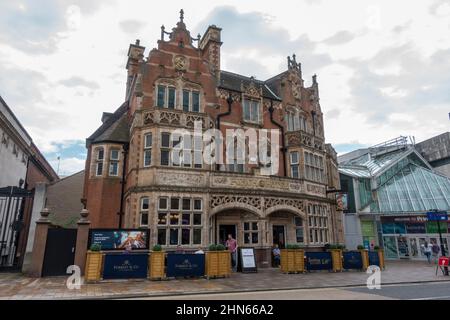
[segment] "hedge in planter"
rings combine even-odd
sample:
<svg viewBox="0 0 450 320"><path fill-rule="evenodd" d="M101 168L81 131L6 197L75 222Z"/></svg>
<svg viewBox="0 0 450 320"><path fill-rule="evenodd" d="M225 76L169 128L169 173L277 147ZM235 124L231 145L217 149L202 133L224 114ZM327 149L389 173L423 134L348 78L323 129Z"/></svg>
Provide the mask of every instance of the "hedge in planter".
<svg viewBox="0 0 450 320"><path fill-rule="evenodd" d="M155 245L152 250L150 254L149 260L149 278L152 279L161 279L165 278L165 253L160 245Z"/></svg>
<svg viewBox="0 0 450 320"><path fill-rule="evenodd" d="M368 250L362 245L358 245L358 247L357 248L361 255L363 268L364 271L367 270L367 269L369 265L369 261Z"/></svg>
<svg viewBox="0 0 450 320"><path fill-rule="evenodd" d="M287 244L286 249L280 249L281 254L280 255L281 260L280 263L281 271L284 273L301 273L305 272L304 250L297 245L291 245Z"/></svg>
<svg viewBox="0 0 450 320"><path fill-rule="evenodd" d="M345 246L337 244L333 245L329 245L327 246L328 250L327 251L331 253L332 259L333 272L341 272L343 269L343 267L342 252L345 247Z"/></svg>
<svg viewBox="0 0 450 320"><path fill-rule="evenodd" d="M86 282L96 282L101 280L101 273L103 261L103 254L101 251L101 246L98 244L93 244L87 254L86 264L85 269L85 278Z"/></svg>
<svg viewBox="0 0 450 320"><path fill-rule="evenodd" d="M206 259L205 274L208 279L211 277L227 277L231 275L231 253L221 244L217 245L213 244L209 246L209 251L206 252Z"/></svg>

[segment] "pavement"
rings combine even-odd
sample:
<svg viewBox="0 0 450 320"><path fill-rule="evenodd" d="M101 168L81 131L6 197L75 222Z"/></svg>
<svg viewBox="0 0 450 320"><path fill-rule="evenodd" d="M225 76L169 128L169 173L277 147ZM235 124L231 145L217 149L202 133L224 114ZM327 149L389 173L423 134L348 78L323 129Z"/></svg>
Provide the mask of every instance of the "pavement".
<svg viewBox="0 0 450 320"><path fill-rule="evenodd" d="M66 285L67 277L30 278L18 273L0 273L0 299L114 299L154 297L176 297L183 299L191 295L200 295L260 292L306 289L328 289L347 290L349 295L364 296L370 293L375 300L374 292L367 292L366 281L369 275L363 272L355 271L346 271L338 273L328 272L314 272L303 274L282 274L279 269L259 269L257 273L246 274L240 273L233 273L231 277L219 279L174 279L158 281L140 280L111 280L93 284L83 284L80 289L68 289ZM450 281L450 277L441 275L442 273L435 274L435 266L421 261L387 261L386 269L381 273L381 286L392 284L420 284ZM350 288L358 288L366 291L356 292L350 290ZM316 296L320 298L325 298L324 294Z"/></svg>
<svg viewBox="0 0 450 320"><path fill-rule="evenodd" d="M327 288L313 289L300 289L278 290L250 292L221 293L209 294L184 295L182 300L214 300L218 301L235 300L256 300L260 301L269 300L350 300L413 300L450 300L450 282L427 282L425 283L384 285L379 289L370 289L362 287ZM141 300L178 300L179 296L159 296L153 297L133 298Z"/></svg>

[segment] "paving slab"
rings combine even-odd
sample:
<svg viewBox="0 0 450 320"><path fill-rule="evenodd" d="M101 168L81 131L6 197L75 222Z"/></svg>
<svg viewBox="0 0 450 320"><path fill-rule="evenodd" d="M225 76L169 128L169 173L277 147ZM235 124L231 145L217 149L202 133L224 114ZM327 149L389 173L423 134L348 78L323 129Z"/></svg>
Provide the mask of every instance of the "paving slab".
<svg viewBox="0 0 450 320"><path fill-rule="evenodd" d="M353 271L335 272L313 272L302 274L284 274L278 269L259 269L257 273L233 273L231 277L219 279L181 279L162 281L138 280L113 280L92 284L83 284L79 290L75 289L71 290L66 287L67 277L30 278L18 273L0 273L0 299L84 299L119 298L149 296L176 296L188 294L199 294L258 291L312 288L334 288L356 286L366 286L366 282L369 275L364 272ZM436 267L421 261L387 261L386 269L381 274L381 284L432 282L437 281L449 281L450 277L435 273Z"/></svg>

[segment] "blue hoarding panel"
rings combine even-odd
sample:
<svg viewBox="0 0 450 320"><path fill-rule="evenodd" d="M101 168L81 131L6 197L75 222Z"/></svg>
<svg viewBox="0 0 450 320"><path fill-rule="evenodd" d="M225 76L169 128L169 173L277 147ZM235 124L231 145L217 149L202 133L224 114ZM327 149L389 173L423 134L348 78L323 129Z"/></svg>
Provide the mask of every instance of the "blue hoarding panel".
<svg viewBox="0 0 450 320"><path fill-rule="evenodd" d="M368 255L369 257L369 265L373 265L380 266L379 256L377 251L369 251Z"/></svg>
<svg viewBox="0 0 450 320"><path fill-rule="evenodd" d="M199 277L204 276L205 268L205 254L168 254L167 257L167 271L166 273L167 277L191 277L189 276Z"/></svg>
<svg viewBox="0 0 450 320"><path fill-rule="evenodd" d="M363 268L362 257L360 252L356 251L350 251L348 252L343 252L343 268L346 269L361 269Z"/></svg>
<svg viewBox="0 0 450 320"><path fill-rule="evenodd" d="M327 252L307 252L305 253L307 260L307 270L332 270L332 260L331 253Z"/></svg>
<svg viewBox="0 0 450 320"><path fill-rule="evenodd" d="M107 254L105 258L103 274L103 279L122 279L143 278L147 278L148 262L148 254Z"/></svg>

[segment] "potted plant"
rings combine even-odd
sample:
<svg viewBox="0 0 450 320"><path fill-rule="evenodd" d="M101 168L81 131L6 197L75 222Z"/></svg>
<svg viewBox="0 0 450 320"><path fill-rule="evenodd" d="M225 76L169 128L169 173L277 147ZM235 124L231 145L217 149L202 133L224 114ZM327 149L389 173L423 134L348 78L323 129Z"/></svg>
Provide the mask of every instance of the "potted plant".
<svg viewBox="0 0 450 320"><path fill-rule="evenodd" d="M211 244L208 249L206 253L206 259L205 274L208 279L212 277L227 277L231 275L231 255L224 245L220 244L216 245L217 244Z"/></svg>
<svg viewBox="0 0 450 320"><path fill-rule="evenodd" d="M369 261L368 250L362 245L358 245L357 248L361 255L362 263L364 272L366 269L367 271L367 269L369 265Z"/></svg>
<svg viewBox="0 0 450 320"><path fill-rule="evenodd" d="M101 280L101 272L103 260L103 255L101 251L101 244L92 244L90 248L87 253L87 256L85 270L85 278L86 282L96 282Z"/></svg>
<svg viewBox="0 0 450 320"><path fill-rule="evenodd" d="M305 263L304 256L305 258L304 250L300 248L299 244L287 244L285 249L280 249L281 255L281 259L280 263L281 271L284 273L301 273L305 272Z"/></svg>
<svg viewBox="0 0 450 320"><path fill-rule="evenodd" d="M374 251L376 251L378 252L379 262L380 265L379 266L382 271L385 267L385 261L384 250L382 249L378 246L374 246Z"/></svg>
<svg viewBox="0 0 450 320"><path fill-rule="evenodd" d="M162 249L161 245L157 244L155 245L154 245L150 254L149 269L150 269L149 276L150 279L161 279L165 278L165 253Z"/></svg>
<svg viewBox="0 0 450 320"><path fill-rule="evenodd" d="M333 272L341 272L343 269L343 258L342 253L345 248L345 246L340 244L330 244L331 245L327 246L327 251L331 253L332 262L333 268Z"/></svg>

